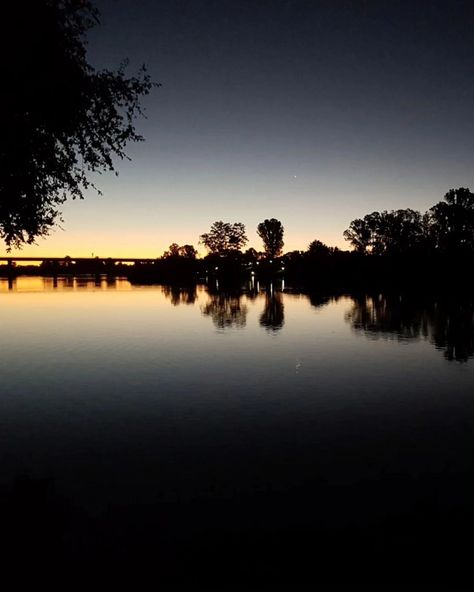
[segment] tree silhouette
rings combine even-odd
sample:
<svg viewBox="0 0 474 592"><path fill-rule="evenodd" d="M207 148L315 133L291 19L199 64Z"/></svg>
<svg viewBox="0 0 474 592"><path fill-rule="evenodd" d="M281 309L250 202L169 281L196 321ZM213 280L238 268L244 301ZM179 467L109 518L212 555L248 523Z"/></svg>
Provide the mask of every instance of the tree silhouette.
<svg viewBox="0 0 474 592"><path fill-rule="evenodd" d="M333 253L333 249L322 242L316 239L309 244L307 251L307 255L314 257L323 257L331 255Z"/></svg>
<svg viewBox="0 0 474 592"><path fill-rule="evenodd" d="M179 255L184 258L189 259L196 259L196 257L198 253L194 246L189 244L186 244L180 247L179 248Z"/></svg>
<svg viewBox="0 0 474 592"><path fill-rule="evenodd" d="M438 203L429 210L431 226L431 234L437 248L443 250L450 251L462 249L465 250L474 250L474 194L467 188L450 189L444 196L444 201Z"/></svg>
<svg viewBox="0 0 474 592"><path fill-rule="evenodd" d="M124 63L115 71L107 70L97 71L87 62L85 36L88 30L99 23L99 13L88 0L25 0L5 5L2 16L4 25L13 28L13 36L1 35L2 69L0 171L0 236L9 248L33 243L36 237L47 235L56 222L61 219L60 206L69 198L83 198L84 189L94 186L90 179L90 173L115 170L114 157L124 158L126 143L144 139L135 131L134 120L141 112L139 99L151 90L153 84L143 67L136 76L126 77Z"/></svg>
<svg viewBox="0 0 474 592"><path fill-rule="evenodd" d="M196 259L197 251L193 245L185 244L187 245L180 246L176 243L172 243L169 247L167 251L164 252L163 257L164 259L175 258Z"/></svg>
<svg viewBox="0 0 474 592"><path fill-rule="evenodd" d="M261 254L255 249L251 247L245 251L244 256L244 260L248 263L255 263L259 258Z"/></svg>
<svg viewBox="0 0 474 592"><path fill-rule="evenodd" d="M262 239L266 256L270 259L272 259L280 255L282 251L284 243L283 239L284 229L280 221L274 218L270 219L266 219L257 226L257 235Z"/></svg>
<svg viewBox="0 0 474 592"><path fill-rule="evenodd" d="M362 219L356 219L351 222L349 227L343 234L345 240L349 241L357 252L366 253L371 245L372 237L376 223L373 218L375 213L367 215Z"/></svg>
<svg viewBox="0 0 474 592"><path fill-rule="evenodd" d="M344 238L350 242L358 252L365 253L369 252L376 255L404 253L422 244L424 240L425 233L423 217L420 212L410 209L401 209L391 211L373 212L362 219L357 219L352 221L349 228L344 233Z"/></svg>
<svg viewBox="0 0 474 592"><path fill-rule="evenodd" d="M168 248L168 250L164 252L163 257L164 258L177 257L181 256L179 251L180 247L177 243L172 243Z"/></svg>
<svg viewBox="0 0 474 592"><path fill-rule="evenodd" d="M243 223L229 223L221 221L217 221L212 224L210 231L200 236L200 241L208 250L211 254L223 256L234 252L238 252L248 241L245 231L245 227Z"/></svg>

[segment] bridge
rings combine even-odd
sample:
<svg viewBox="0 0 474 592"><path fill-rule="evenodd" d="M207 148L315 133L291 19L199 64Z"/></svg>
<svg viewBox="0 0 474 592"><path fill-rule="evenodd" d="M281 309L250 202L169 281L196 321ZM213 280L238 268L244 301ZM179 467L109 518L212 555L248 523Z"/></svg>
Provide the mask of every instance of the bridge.
<svg viewBox="0 0 474 592"><path fill-rule="evenodd" d="M123 265L137 264L148 266L155 263L158 259L146 258L122 257L72 257L68 256L62 257L33 257L10 255L0 256L0 275L4 277L13 277L26 272L28 268L28 264L41 264L35 266L34 274L41 272L54 276L59 274L92 274L96 275L122 273L125 271ZM29 273L33 272L31 266L28 271Z"/></svg>
<svg viewBox="0 0 474 592"><path fill-rule="evenodd" d="M108 264L137 263L147 264L154 263L158 258L144 258L116 257L72 257L68 256L64 257L44 257L46 256L36 257L8 256L0 257L0 262L5 262L10 266L18 262L36 262L59 263L104 263Z"/></svg>

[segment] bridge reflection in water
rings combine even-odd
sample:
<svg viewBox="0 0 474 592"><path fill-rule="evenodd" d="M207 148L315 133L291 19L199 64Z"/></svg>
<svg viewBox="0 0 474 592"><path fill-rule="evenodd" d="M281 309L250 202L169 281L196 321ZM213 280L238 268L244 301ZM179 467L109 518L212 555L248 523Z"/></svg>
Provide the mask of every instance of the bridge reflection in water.
<svg viewBox="0 0 474 592"><path fill-rule="evenodd" d="M101 274L95 275L74 276L70 275L45 277L47 276L12 276L0 278L0 293L5 292L44 292L53 291L100 290L131 290L131 285L127 278Z"/></svg>

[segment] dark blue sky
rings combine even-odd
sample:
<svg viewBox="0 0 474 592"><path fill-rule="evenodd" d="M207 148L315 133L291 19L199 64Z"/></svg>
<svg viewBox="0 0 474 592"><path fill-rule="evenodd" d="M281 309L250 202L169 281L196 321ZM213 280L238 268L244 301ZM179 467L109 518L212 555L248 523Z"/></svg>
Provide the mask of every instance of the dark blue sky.
<svg viewBox="0 0 474 592"><path fill-rule="evenodd" d="M395 0L267 1L201 1L103 0L96 3L102 14L102 25L90 33L89 56L94 65L115 67L128 56L131 73L144 62L154 80L163 83L145 102L148 118L138 124L147 141L128 149L133 161L119 164L120 177L104 176L98 181L105 197L94 197L65 208L66 228L32 250L75 252L84 241L100 255L133 253L159 256L171 241L195 243L216 219L245 222L252 246L260 247L254 228L263 218L278 217L286 228L286 249L304 249L313 238L345 248L342 233L352 219L371 211L407 207L424 210L440 200L450 187L474 186L474 67L474 10L470 1L399 2ZM110 221L100 240L96 237L105 216Z"/></svg>

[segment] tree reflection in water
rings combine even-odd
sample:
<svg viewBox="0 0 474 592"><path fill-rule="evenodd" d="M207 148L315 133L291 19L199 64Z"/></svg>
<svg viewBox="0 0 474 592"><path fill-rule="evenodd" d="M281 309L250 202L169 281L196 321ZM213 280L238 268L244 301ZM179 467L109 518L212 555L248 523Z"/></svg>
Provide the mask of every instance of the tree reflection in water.
<svg viewBox="0 0 474 592"><path fill-rule="evenodd" d="M242 296L240 293L218 292L220 293L209 294L209 300L201 309L203 315L211 317L213 322L218 329L232 328L245 328L248 308L242 301Z"/></svg>
<svg viewBox="0 0 474 592"><path fill-rule="evenodd" d="M215 325L220 329L245 327L248 309L243 299L252 302L264 298L264 306L259 318L259 325L268 332L274 334L282 329L285 323L284 294L281 288L281 282L277 283L276 288L273 283L261 288L259 284L251 282L246 288L229 291L220 290L216 285L209 289L209 301L201 309L203 314L211 317ZM339 296L322 296L318 294L309 294L296 290L291 292L292 297L298 296L305 299L309 298L311 305L317 308L323 307L338 300Z"/></svg>
<svg viewBox="0 0 474 592"><path fill-rule="evenodd" d="M177 306L181 304L191 305L195 303L197 296L196 289L195 285L183 287L184 286L168 285L162 286L162 291L166 298L170 300L173 306Z"/></svg>
<svg viewBox="0 0 474 592"><path fill-rule="evenodd" d="M265 295L265 305L259 321L261 326L265 328L266 330L275 332L280 330L284 324L284 307L282 293L273 290L273 286L270 286Z"/></svg>
<svg viewBox="0 0 474 592"><path fill-rule="evenodd" d="M351 323L354 330L362 332L371 339L383 338L405 340L427 339L443 352L446 359L464 362L474 356L474 311L473 302L468 299L460 299L440 298L432 301L413 296L387 296L380 294L375 296L354 297L354 305L346 315L346 320Z"/></svg>
<svg viewBox="0 0 474 592"><path fill-rule="evenodd" d="M318 308L324 307L332 302L337 302L340 296L334 296L328 297L330 296L323 295L316 293L309 293L308 296L310 302L313 307Z"/></svg>
<svg viewBox="0 0 474 592"><path fill-rule="evenodd" d="M474 311L472 302L468 303L458 303L449 307L437 307L433 312L433 341L437 347L444 349L445 357L449 360L465 361L474 356Z"/></svg>

